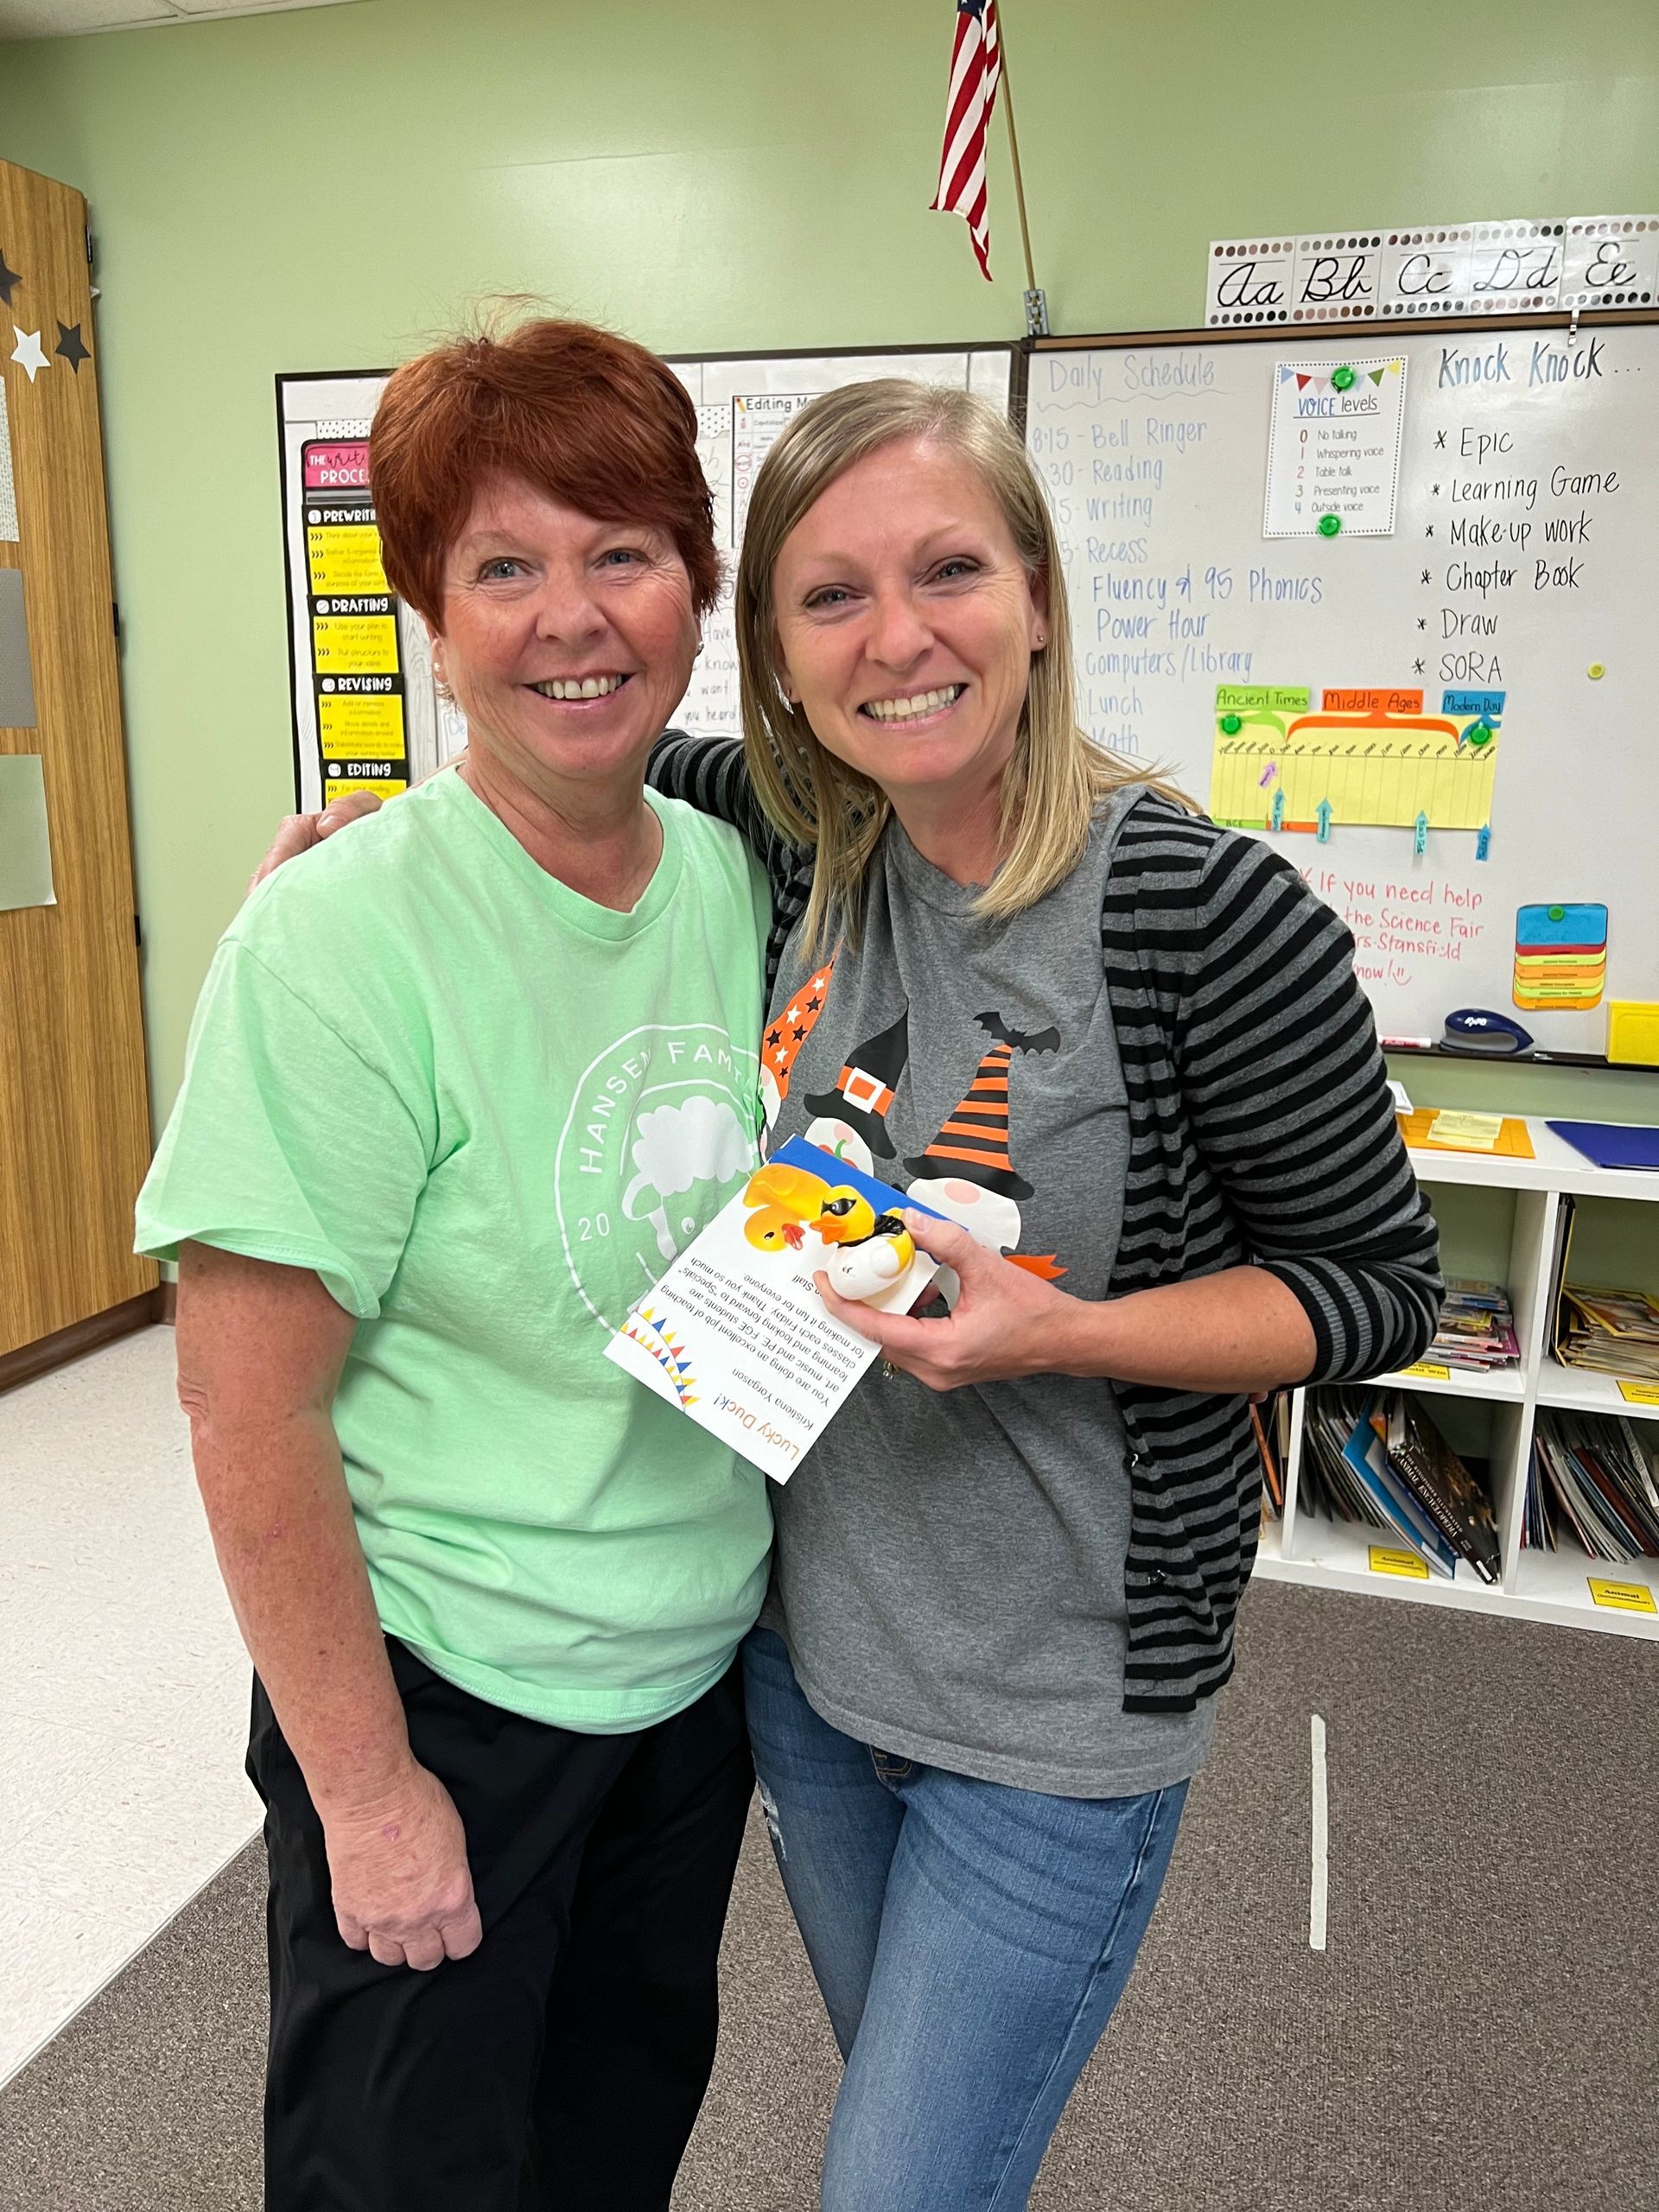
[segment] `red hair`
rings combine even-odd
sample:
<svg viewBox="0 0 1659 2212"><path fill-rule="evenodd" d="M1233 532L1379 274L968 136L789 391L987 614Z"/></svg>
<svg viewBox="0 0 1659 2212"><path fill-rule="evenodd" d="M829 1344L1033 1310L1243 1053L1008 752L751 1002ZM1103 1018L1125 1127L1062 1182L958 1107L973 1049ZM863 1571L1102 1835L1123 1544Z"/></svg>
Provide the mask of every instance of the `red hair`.
<svg viewBox="0 0 1659 2212"><path fill-rule="evenodd" d="M385 387L371 427L369 472L388 579L394 591L441 629L445 563L485 479L498 475L517 478L596 519L653 525L671 536L690 575L695 608L701 618L715 605L721 581L710 495L696 452L697 412L687 391L664 362L634 342L582 323L539 318L497 336L488 332L453 340L398 367Z"/></svg>

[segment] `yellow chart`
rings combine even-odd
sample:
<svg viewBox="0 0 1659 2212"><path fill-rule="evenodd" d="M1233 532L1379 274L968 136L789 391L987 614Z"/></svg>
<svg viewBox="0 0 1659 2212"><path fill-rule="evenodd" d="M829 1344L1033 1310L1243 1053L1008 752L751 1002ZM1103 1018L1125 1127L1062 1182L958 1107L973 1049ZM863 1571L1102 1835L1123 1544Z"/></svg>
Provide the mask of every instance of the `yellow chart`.
<svg viewBox="0 0 1659 2212"><path fill-rule="evenodd" d="M1211 817L1231 827L1316 832L1332 824L1414 827L1424 817L1431 829L1478 830L1489 823L1500 736L1488 715L1377 709L1363 712L1301 712L1255 704L1217 712L1210 804Z"/></svg>

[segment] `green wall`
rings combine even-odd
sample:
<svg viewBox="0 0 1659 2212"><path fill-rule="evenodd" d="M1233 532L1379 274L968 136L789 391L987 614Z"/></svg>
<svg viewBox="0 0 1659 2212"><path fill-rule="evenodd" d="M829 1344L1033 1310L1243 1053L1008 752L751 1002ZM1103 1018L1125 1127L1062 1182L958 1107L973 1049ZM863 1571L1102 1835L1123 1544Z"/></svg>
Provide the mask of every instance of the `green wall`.
<svg viewBox="0 0 1659 2212"><path fill-rule="evenodd" d="M482 291L527 290L669 351L757 348L1017 335L1023 275L1001 130L992 183L994 288L977 277L961 222L929 214L953 13L947 0L685 5L683 0L364 0L363 5L0 47L0 154L84 189L98 234L100 344L155 1094L164 1112L175 1087L191 1006L213 944L292 790L272 380L277 370L389 365ZM1058 331L1188 327L1201 315L1203 251L1210 237L1370 222L1659 207L1659 8L1638 0L1396 0L1385 10L1305 0L1002 0L1039 271ZM1568 1078L1538 1071L1538 1103L1659 1120L1659 1078ZM1400 1070L1423 1103L1518 1099L1515 1077L1418 1060Z"/></svg>

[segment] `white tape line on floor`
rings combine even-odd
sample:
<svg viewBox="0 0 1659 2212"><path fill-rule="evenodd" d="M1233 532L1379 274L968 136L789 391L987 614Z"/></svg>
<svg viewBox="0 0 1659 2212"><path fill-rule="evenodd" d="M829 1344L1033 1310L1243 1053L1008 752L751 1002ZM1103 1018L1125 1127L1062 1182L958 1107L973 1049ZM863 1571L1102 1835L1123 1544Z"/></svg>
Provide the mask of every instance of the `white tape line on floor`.
<svg viewBox="0 0 1659 2212"><path fill-rule="evenodd" d="M1311 1819L1311 1859L1308 1942L1311 1949L1322 1953L1325 1949L1328 1887L1328 1824L1325 1723L1317 1713L1311 1716L1312 1792Z"/></svg>

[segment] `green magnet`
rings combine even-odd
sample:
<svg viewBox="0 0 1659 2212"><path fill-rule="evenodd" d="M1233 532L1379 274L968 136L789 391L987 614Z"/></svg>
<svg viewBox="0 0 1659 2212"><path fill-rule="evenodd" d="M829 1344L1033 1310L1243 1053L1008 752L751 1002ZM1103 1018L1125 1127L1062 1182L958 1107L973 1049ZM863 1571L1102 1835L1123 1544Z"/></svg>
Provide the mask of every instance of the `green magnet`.
<svg viewBox="0 0 1659 2212"><path fill-rule="evenodd" d="M1565 918L1565 906L1557 905L1549 906L1548 912L1550 921L1558 922Z"/></svg>
<svg viewBox="0 0 1659 2212"><path fill-rule="evenodd" d="M1466 734L1469 746L1478 748L1483 747L1491 741L1493 732L1489 727L1477 725L1468 730Z"/></svg>
<svg viewBox="0 0 1659 2212"><path fill-rule="evenodd" d="M1356 372L1350 366L1345 365L1338 367L1332 373L1332 381L1333 388L1339 391L1349 390L1356 381Z"/></svg>
<svg viewBox="0 0 1659 2212"><path fill-rule="evenodd" d="M1220 727L1224 733L1230 735L1237 733L1243 727L1242 718L1238 714L1230 712L1222 716Z"/></svg>
<svg viewBox="0 0 1659 2212"><path fill-rule="evenodd" d="M1317 527L1319 534L1328 538L1333 537L1340 532L1342 527L1341 516L1332 513L1328 513L1319 518Z"/></svg>

